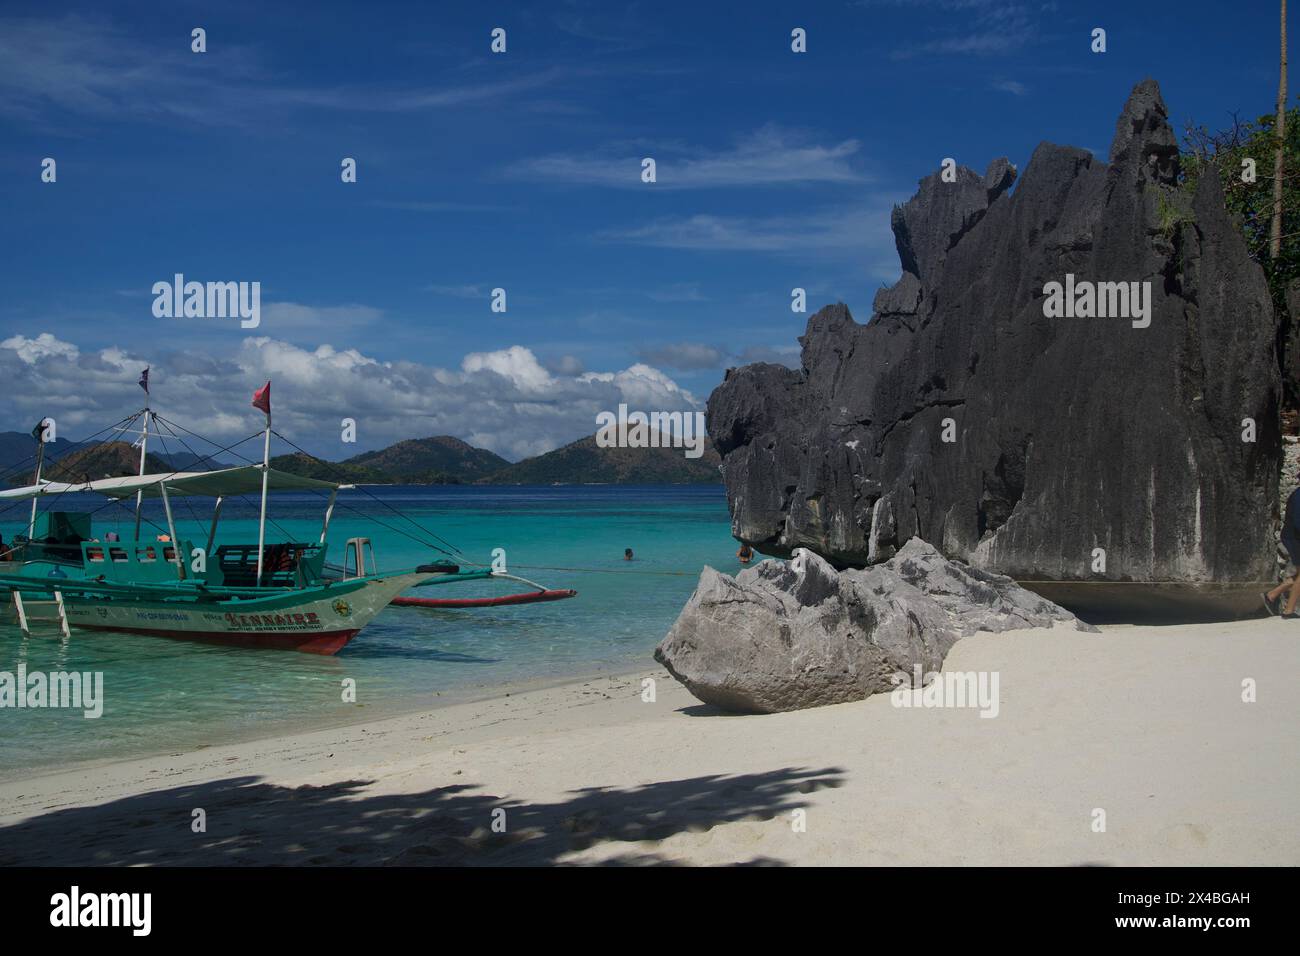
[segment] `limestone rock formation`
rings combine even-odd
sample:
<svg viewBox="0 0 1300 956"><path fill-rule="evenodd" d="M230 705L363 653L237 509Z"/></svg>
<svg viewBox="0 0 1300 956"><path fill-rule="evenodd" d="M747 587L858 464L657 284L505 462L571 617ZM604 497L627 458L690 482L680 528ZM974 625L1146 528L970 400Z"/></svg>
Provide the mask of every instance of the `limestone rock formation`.
<svg viewBox="0 0 1300 956"><path fill-rule="evenodd" d="M864 569L836 570L828 562L801 548L792 562L764 561L732 578L708 567L670 633L657 648L654 656L701 701L735 712L776 712L855 700L892 689L903 676L910 682L916 665L925 673L937 671L954 642L977 631L999 631L1069 622L1086 629L1071 614L1015 584L1011 579L948 561L924 541L912 539L889 561Z"/></svg>
<svg viewBox="0 0 1300 956"><path fill-rule="evenodd" d="M735 536L772 556L807 548L843 567L883 562L914 535L933 543L946 555L1023 580L1141 582L1259 582L1272 578L1280 449L1275 320L1263 274L1225 211L1220 182L1212 173L1201 178L1193 195L1178 185L1178 149L1157 84L1150 80L1136 86L1118 121L1108 165L1083 149L1042 143L1013 191L1014 168L997 159L983 176L963 167L952 184L935 172L892 217L903 277L876 297L872 320L860 326L842 303L821 309L807 324L800 371L763 363L730 370L707 404L709 433L722 456ZM1094 283L1093 307L1123 310L1122 292L1136 293L1123 317L1047 317L1045 303L1052 282L1079 289ZM1149 293L1149 325L1136 308Z"/></svg>

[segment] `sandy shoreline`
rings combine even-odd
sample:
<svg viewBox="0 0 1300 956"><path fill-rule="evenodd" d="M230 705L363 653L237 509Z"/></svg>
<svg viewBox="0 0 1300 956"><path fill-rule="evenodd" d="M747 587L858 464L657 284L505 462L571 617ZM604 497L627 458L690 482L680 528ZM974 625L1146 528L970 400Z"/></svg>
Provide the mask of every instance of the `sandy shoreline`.
<svg viewBox="0 0 1300 956"><path fill-rule="evenodd" d="M594 667L591 672L564 676L551 674L515 680L460 684L417 696L404 696L400 702L392 704L368 702L365 706L324 715L317 714L299 718L279 719L259 730L246 729L232 733L225 726L214 730L212 741L188 746L167 745L161 742L154 746L103 757L13 765L0 765L0 778L13 777L29 780L51 775L86 774L119 764L137 764L147 760L203 753L215 749L242 748L322 732L328 734L408 716L433 713L443 709L608 678L623 678L646 671L646 667L623 662L606 668Z"/></svg>
<svg viewBox="0 0 1300 956"><path fill-rule="evenodd" d="M731 717L699 704L659 668L528 690L345 727L0 781L0 864L359 864L378 865L580 863L1297 865L1300 861L1300 687L1300 624L1273 619L1229 624L1106 628L1099 636L1064 629L982 634L958 643L944 669L999 673L1000 714L987 720L974 709L903 709L887 697L788 714ZM642 701L642 677L655 678L656 701ZM1242 681L1257 681L1257 702L1242 702ZM206 833L192 830L196 808L206 815ZM1092 830L1097 809L1105 810L1106 832Z"/></svg>

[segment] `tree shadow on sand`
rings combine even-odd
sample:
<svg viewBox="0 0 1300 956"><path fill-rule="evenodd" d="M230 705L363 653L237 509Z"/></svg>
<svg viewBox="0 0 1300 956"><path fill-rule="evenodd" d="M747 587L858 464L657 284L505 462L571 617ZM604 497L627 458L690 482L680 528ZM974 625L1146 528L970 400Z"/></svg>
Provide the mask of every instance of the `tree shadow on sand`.
<svg viewBox="0 0 1300 956"><path fill-rule="evenodd" d="M736 821L776 821L807 804L799 798L821 788L842 786L842 769L785 768L764 773L704 776L627 788L587 788L554 803L526 803L483 793L474 785L455 785L412 794L364 794L371 781L353 780L323 786L281 787L249 775L143 794L93 806L55 811L0 829L0 865L112 866L123 865L222 866L275 865L441 866L450 865L551 865L563 862L566 854L604 843L628 843L626 850L605 862L621 865L672 865L653 843L683 832L699 833ZM207 831L194 834L191 827L195 808L205 810ZM506 833L493 832L494 811L505 810ZM782 865L781 861L759 858L739 862L754 865Z"/></svg>

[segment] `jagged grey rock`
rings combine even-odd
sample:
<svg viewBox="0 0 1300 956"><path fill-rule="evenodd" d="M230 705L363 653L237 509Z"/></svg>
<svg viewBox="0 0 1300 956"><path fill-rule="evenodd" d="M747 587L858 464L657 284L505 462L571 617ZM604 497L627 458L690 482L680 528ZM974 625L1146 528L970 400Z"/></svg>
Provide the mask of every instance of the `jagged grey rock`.
<svg viewBox="0 0 1300 956"><path fill-rule="evenodd" d="M903 277L876 296L873 320L860 326L841 303L811 316L802 343L802 369L760 364L730 370L708 402L708 428L722 458L734 535L769 555L786 556L807 547L842 567L884 561L914 535L933 542L945 554L1025 581L1240 582L1272 578L1280 439L1276 325L1265 279L1224 208L1221 186L1213 172L1201 178L1193 196L1177 185L1178 149L1157 84L1148 80L1136 86L1117 124L1108 166L1087 150L1042 143L1013 192L1014 169L998 159L983 176L962 167L954 184L931 174L892 218ZM1151 282L1151 325L1138 329L1126 318L1046 318L1043 286L1069 273L1084 282ZM1243 419L1255 420L1255 442L1243 441ZM1096 548L1105 549L1105 570L1096 571ZM947 418L956 442L942 441Z"/></svg>
<svg viewBox="0 0 1300 956"><path fill-rule="evenodd" d="M1283 386L1285 395L1284 406L1295 407L1300 404L1300 280L1292 280L1285 288L1284 297L1285 313L1279 316L1283 329L1279 336L1281 343L1280 347L1283 354Z"/></svg>
<svg viewBox="0 0 1300 956"><path fill-rule="evenodd" d="M1056 605L1018 586L1009 578L948 561L931 545L913 538L891 560L866 569L839 571L813 553L800 549L792 562L764 561L731 577L705 567L696 590L654 656L701 701L732 711L777 712L855 700L892 689L901 673L910 682L916 665L925 673L937 671L955 641L978 631L1000 631L1070 622L1081 629L1095 630Z"/></svg>

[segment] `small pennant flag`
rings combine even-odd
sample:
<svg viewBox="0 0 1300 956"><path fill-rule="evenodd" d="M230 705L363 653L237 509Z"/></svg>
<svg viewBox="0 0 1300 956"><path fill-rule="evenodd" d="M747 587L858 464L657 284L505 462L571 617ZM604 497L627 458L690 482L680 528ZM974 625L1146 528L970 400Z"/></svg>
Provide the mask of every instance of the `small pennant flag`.
<svg viewBox="0 0 1300 956"><path fill-rule="evenodd" d="M149 390L149 368L144 369L142 372L138 383L148 396Z"/></svg>
<svg viewBox="0 0 1300 956"><path fill-rule="evenodd" d="M252 406L261 410L269 417L271 413L271 403L270 394L271 384L269 380L263 387L257 390L254 394L252 402Z"/></svg>

